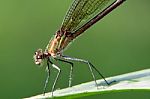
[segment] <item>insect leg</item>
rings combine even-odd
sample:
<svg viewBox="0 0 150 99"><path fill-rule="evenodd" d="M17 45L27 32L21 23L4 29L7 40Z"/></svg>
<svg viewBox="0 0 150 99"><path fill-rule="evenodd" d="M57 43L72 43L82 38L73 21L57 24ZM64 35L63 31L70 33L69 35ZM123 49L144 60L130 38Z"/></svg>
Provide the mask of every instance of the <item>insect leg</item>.
<svg viewBox="0 0 150 99"><path fill-rule="evenodd" d="M45 91L49 80L50 75L50 71L49 62L52 63L48 58L47 63L47 78L46 78L43 90L43 95L45 95Z"/></svg>
<svg viewBox="0 0 150 99"><path fill-rule="evenodd" d="M71 65L71 67L69 77L69 87L71 87L72 83L72 79L73 67L73 63L72 62L61 59L56 58L56 60L60 60L59 61L67 63Z"/></svg>
<svg viewBox="0 0 150 99"><path fill-rule="evenodd" d="M56 69L57 71L58 69L58 72L55 79L51 90L52 94L52 98L53 96L53 92L55 88L57 82L61 72L60 68L56 65L51 62L49 58L48 57L48 61L52 64L52 67Z"/></svg>
<svg viewBox="0 0 150 99"><path fill-rule="evenodd" d="M117 81L108 82L99 70L90 62L86 60L82 59L75 58L67 56L62 56L64 59L69 60L80 62L85 63L88 65L92 75L96 85L97 86L99 85L97 84L95 76L93 72L92 68L103 78L107 85L109 85L114 82L115 82Z"/></svg>

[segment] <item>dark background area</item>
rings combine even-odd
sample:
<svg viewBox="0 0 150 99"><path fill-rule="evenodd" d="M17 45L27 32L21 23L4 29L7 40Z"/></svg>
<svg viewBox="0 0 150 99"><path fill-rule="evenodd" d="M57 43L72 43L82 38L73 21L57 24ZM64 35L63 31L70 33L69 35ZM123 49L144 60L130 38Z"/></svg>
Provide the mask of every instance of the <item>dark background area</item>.
<svg viewBox="0 0 150 99"><path fill-rule="evenodd" d="M59 27L70 4L73 0L0 0L0 63L0 99L16 99L30 96L40 94L42 93L44 81L46 76L45 67L39 68L39 66L35 65L33 61L33 55L35 51L39 48L45 49L50 39L55 32ZM102 21L99 22L87 31L70 45L64 53L64 54L75 57L84 59L89 60L107 77L113 76L121 74L135 71L145 69L150 67L150 4L150 0L127 0L124 4L105 17ZM79 84L85 82L93 80L90 73L86 65L84 64L75 63L73 78L73 85ZM66 64L58 62L58 64L62 70L61 77L57 85L57 89L62 88L68 87L68 78L70 67ZM132 93L131 91L126 94L118 93L117 97L114 97L114 99L119 98L126 99L126 95L136 96L139 92ZM51 86L53 82L56 75L57 71L53 70L48 88L47 87L47 92L51 90ZM142 92L142 99L147 99L148 95L148 92ZM109 94L106 94L102 96L104 99L108 99L113 93ZM97 80L99 77L97 74ZM92 97L96 99L96 96Z"/></svg>

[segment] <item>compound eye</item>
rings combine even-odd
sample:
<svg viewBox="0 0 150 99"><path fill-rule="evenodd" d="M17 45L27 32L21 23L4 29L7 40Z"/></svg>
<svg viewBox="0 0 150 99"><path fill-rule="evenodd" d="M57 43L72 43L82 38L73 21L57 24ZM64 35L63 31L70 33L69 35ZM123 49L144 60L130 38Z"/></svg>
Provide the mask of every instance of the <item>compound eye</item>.
<svg viewBox="0 0 150 99"><path fill-rule="evenodd" d="M37 52L33 53L36 55L37 55Z"/></svg>

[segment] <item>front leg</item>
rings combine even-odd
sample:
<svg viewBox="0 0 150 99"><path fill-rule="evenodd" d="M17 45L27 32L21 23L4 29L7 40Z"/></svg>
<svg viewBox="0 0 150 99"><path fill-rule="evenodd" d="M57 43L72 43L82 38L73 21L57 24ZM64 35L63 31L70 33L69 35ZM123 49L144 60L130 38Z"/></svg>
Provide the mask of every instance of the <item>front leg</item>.
<svg viewBox="0 0 150 99"><path fill-rule="evenodd" d="M53 86L52 86L51 93L52 93L52 97L53 97L53 94L56 84L57 83L58 79L59 78L61 71L60 68L56 65L52 63L52 61L51 62L49 58L47 59L48 62L47 63L49 62L49 63L51 63L52 67L59 71L58 72L54 81ZM48 79L49 77L48 77L46 81L46 84L45 84L44 91L45 91L47 85ZM48 64L48 68L49 68L49 64ZM45 92L44 93L45 93Z"/></svg>
<svg viewBox="0 0 150 99"><path fill-rule="evenodd" d="M46 90L49 79L50 75L50 68L49 63L53 64L48 58L47 60L47 77L45 81L43 91L43 95L45 95L45 90Z"/></svg>

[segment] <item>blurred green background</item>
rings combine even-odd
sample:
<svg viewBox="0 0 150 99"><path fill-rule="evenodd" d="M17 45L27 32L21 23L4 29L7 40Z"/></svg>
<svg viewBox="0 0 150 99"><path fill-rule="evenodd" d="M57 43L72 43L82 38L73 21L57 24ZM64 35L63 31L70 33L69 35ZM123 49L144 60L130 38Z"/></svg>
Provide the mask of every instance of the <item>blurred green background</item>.
<svg viewBox="0 0 150 99"><path fill-rule="evenodd" d="M72 0L0 0L0 66L0 99L16 99L30 96L42 93L44 81L46 76L45 67L41 68L34 64L33 59L33 55L36 49L40 48L44 49L52 36L59 27L68 8ZM145 69L150 67L150 4L150 0L127 0L124 4L105 17L101 22L99 22L76 40L72 44L64 53L71 56L86 59L91 61L106 77L113 76L134 71ZM73 79L73 85L79 84L84 82L91 81L92 79L91 75L86 65L84 64L75 63ZM149 92L143 92L136 92L135 93L129 92L127 94L119 93L114 98L112 97L113 93L109 94L94 96L92 97L95 98L108 99L109 96L114 99L119 98L126 99L126 95L131 97L136 96L141 94L142 99L147 99L150 97ZM62 74L57 86L57 88L64 88L68 86L68 79L69 71L70 67L66 64L62 63L58 63L58 64L62 70ZM52 83L57 72L52 72L50 82L47 91L50 91Z"/></svg>

